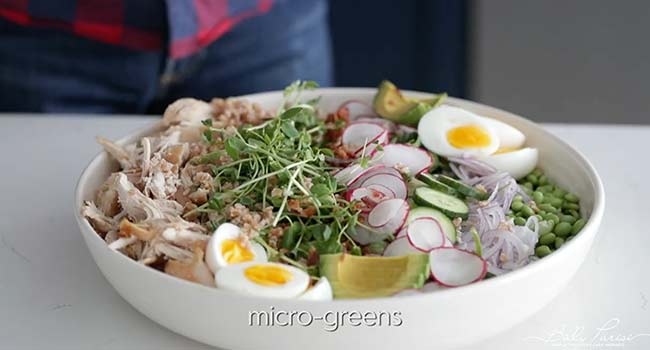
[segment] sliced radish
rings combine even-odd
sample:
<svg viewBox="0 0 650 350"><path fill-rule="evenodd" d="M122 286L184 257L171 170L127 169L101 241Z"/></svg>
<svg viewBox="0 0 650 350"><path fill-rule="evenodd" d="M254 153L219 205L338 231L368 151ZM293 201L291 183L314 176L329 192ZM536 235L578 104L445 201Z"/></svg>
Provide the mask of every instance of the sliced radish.
<svg viewBox="0 0 650 350"><path fill-rule="evenodd" d="M348 184L349 188L353 188L362 187L362 183L367 179L372 176L382 174L386 174L395 176L402 179L402 175L395 168L382 166L384 164L376 164L372 167L368 167L369 171L366 172L361 176L352 181ZM378 165L380 167L374 167Z"/></svg>
<svg viewBox="0 0 650 350"><path fill-rule="evenodd" d="M362 201L371 207L373 207L380 202L386 199L386 195L382 192L375 189L369 188L357 188L346 192L346 201L352 201L356 200L358 201Z"/></svg>
<svg viewBox="0 0 650 350"><path fill-rule="evenodd" d="M350 237L356 242L362 245L365 245L377 242L382 241L390 236L390 234L378 231L371 228L367 228L358 224L355 228L354 233L350 232Z"/></svg>
<svg viewBox="0 0 650 350"><path fill-rule="evenodd" d="M413 288L407 288L409 289L404 289L397 292L392 295L394 297L403 297L408 296L417 295L421 294L421 291L419 289Z"/></svg>
<svg viewBox="0 0 650 350"><path fill-rule="evenodd" d="M386 199L395 198L396 198L396 194L389 188L383 185L379 184L371 184L366 187L366 188L370 190L377 191L383 194Z"/></svg>
<svg viewBox="0 0 650 350"><path fill-rule="evenodd" d="M408 227L409 226L406 226L402 228L395 236L396 240L398 238L406 238Z"/></svg>
<svg viewBox="0 0 650 350"><path fill-rule="evenodd" d="M446 236L437 220L431 218L423 217L410 222L406 230L407 238L412 245L419 250L426 252L430 251L432 249L445 246L447 241Z"/></svg>
<svg viewBox="0 0 650 350"><path fill-rule="evenodd" d="M389 244L386 247L382 255L388 257L393 256L401 256L418 253L422 253L410 244L410 243L405 237L401 237L394 240Z"/></svg>
<svg viewBox="0 0 650 350"><path fill-rule="evenodd" d="M449 247L433 248L429 253L429 259L432 278L444 287L456 287L466 285L480 280L485 277L487 270L487 266L486 261L474 253L469 251Z"/></svg>
<svg viewBox="0 0 650 350"><path fill-rule="evenodd" d="M344 109L346 110L350 121L354 120L360 116L375 116L377 115L371 105L363 101L357 100L350 100L343 102L340 106L337 111Z"/></svg>
<svg viewBox="0 0 650 350"><path fill-rule="evenodd" d="M379 203L369 212L367 220L369 226L381 232L388 233L395 233L403 226L410 210L408 203L402 199L397 198L385 200Z"/></svg>
<svg viewBox="0 0 650 350"><path fill-rule="evenodd" d="M395 124L389 120L378 117L367 115L360 115L351 123L371 123L376 124L380 126L389 131L389 133L394 133L399 128Z"/></svg>
<svg viewBox="0 0 650 350"><path fill-rule="evenodd" d="M429 169L432 164L432 159L428 152L418 147L401 144L391 144L383 147L383 151L375 151L372 156L372 161L376 163L383 164L387 167L394 167L398 165L404 166L408 168L410 175L416 175Z"/></svg>
<svg viewBox="0 0 650 350"><path fill-rule="evenodd" d="M388 174L378 174L371 176L361 182L361 187L370 187L373 185L381 185L391 190L394 194L395 198L403 199L407 198L408 191L406 183L403 178Z"/></svg>
<svg viewBox="0 0 650 350"><path fill-rule="evenodd" d="M343 132L341 141L348 149L353 151L356 155L366 150L366 154L370 154L378 144L385 144L388 140L388 131L379 125L371 123L354 123L345 128Z"/></svg>
<svg viewBox="0 0 650 350"><path fill-rule="evenodd" d="M368 173L371 173L376 170L380 169L384 167L382 164L377 164L364 168L360 164L354 163L356 164L351 164L344 168L334 173L334 178L341 184L348 185L354 182L361 177Z"/></svg>

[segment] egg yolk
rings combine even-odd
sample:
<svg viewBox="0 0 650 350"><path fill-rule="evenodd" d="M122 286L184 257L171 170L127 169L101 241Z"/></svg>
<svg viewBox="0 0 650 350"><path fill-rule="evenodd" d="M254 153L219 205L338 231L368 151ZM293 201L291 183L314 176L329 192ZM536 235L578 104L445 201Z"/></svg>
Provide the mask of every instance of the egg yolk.
<svg viewBox="0 0 650 350"><path fill-rule="evenodd" d="M447 137L448 141L453 147L461 149L472 148L479 148L489 146L491 141L490 136L483 128L477 125L466 125L450 129L447 133Z"/></svg>
<svg viewBox="0 0 650 350"><path fill-rule="evenodd" d="M224 258L228 264L233 264L250 261L254 259L254 254L248 249L242 245L239 241L235 240L224 240L221 245L221 251Z"/></svg>
<svg viewBox="0 0 650 350"><path fill-rule="evenodd" d="M244 276L251 281L257 284L265 286L278 286L288 283L292 278L292 274L288 270L278 266L270 265L254 265L244 269Z"/></svg>

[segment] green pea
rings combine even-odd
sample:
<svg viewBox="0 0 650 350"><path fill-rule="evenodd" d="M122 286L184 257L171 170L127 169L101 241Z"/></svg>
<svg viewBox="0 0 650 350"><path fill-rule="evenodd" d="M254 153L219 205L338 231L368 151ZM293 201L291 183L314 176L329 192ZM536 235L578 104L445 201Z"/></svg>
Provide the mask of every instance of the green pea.
<svg viewBox="0 0 650 350"><path fill-rule="evenodd" d="M538 208L549 213L554 213L558 212L558 209L549 204L542 204L538 205Z"/></svg>
<svg viewBox="0 0 650 350"><path fill-rule="evenodd" d="M559 216L555 214L548 214L546 218L544 219L549 220L551 220L556 226L560 221Z"/></svg>
<svg viewBox="0 0 650 350"><path fill-rule="evenodd" d="M548 255L552 252L550 248L549 247L545 245L540 245L542 246L538 246L535 250L535 254L540 258L542 258Z"/></svg>
<svg viewBox="0 0 650 350"><path fill-rule="evenodd" d="M526 224L526 219L522 217L515 217L514 220L515 225L520 226L522 226Z"/></svg>
<svg viewBox="0 0 650 350"><path fill-rule="evenodd" d="M571 215L559 215L561 223L562 222L566 222L570 224L574 224L577 219L577 218Z"/></svg>
<svg viewBox="0 0 650 350"><path fill-rule="evenodd" d="M570 223L564 222L560 222L555 225L554 230L553 230L556 235L560 237L564 237L568 236L571 232L572 230L572 226Z"/></svg>
<svg viewBox="0 0 650 350"><path fill-rule="evenodd" d="M580 217L580 215L576 210L572 209L569 209L568 212L577 219L581 218Z"/></svg>
<svg viewBox="0 0 650 350"><path fill-rule="evenodd" d="M579 205L578 204L566 202L561 206L565 209L572 210L570 209L576 210L576 211L580 209Z"/></svg>
<svg viewBox="0 0 650 350"><path fill-rule="evenodd" d="M571 233L574 235L578 233L585 225L586 224L586 220L583 218L579 219L572 225Z"/></svg>
<svg viewBox="0 0 650 350"><path fill-rule="evenodd" d="M526 218L531 216L535 214L534 210L529 206L528 205L524 205L521 210L520 212L522 216Z"/></svg>
<svg viewBox="0 0 650 350"><path fill-rule="evenodd" d="M569 193L567 193L564 197L565 200L569 202L576 203L580 202L579 201L579 199L575 194Z"/></svg>
<svg viewBox="0 0 650 350"><path fill-rule="evenodd" d="M542 221L540 221L539 226L539 235L541 236L546 234L552 232L553 229L555 225L552 221L546 220Z"/></svg>
<svg viewBox="0 0 650 350"><path fill-rule="evenodd" d="M532 173L527 176L526 175L526 180L530 182L533 185L537 185L538 183L538 176Z"/></svg>
<svg viewBox="0 0 650 350"><path fill-rule="evenodd" d="M543 203L544 198L544 194L543 193L539 191L535 191L534 193L533 191L533 199L535 202L535 203L539 204Z"/></svg>
<svg viewBox="0 0 650 350"><path fill-rule="evenodd" d="M538 185L542 186L548 184L548 179L546 175L540 175L538 179Z"/></svg>
<svg viewBox="0 0 650 350"><path fill-rule="evenodd" d="M553 244L556 238L556 235L553 233L548 233L539 237L539 244L544 245L548 245Z"/></svg>
<svg viewBox="0 0 650 350"><path fill-rule="evenodd" d="M559 237L555 239L554 244L555 248L558 249L565 243L565 240L563 238Z"/></svg>
<svg viewBox="0 0 650 350"><path fill-rule="evenodd" d="M553 197L548 200L547 199L547 203L557 208L563 207L562 206L564 202L561 198L559 198Z"/></svg>
<svg viewBox="0 0 650 350"><path fill-rule="evenodd" d="M511 207L513 211L519 211L523 208L524 204L522 201L516 201L516 200L512 202Z"/></svg>

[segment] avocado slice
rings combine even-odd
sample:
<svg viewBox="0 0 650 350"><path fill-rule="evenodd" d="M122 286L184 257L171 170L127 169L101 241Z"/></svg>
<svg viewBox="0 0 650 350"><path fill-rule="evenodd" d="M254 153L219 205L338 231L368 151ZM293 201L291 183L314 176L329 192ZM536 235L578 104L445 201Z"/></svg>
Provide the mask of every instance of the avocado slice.
<svg viewBox="0 0 650 350"><path fill-rule="evenodd" d="M447 95L445 94L435 95L434 97L425 99L414 99L403 96L398 88L390 81L384 80L380 84L374 99L373 104L375 111L381 116L385 118L402 124L415 125L426 112L439 105L443 102Z"/></svg>
<svg viewBox="0 0 650 350"><path fill-rule="evenodd" d="M413 254L396 257L364 256L358 256L347 254L328 254L320 256L320 275L327 277L332 287L335 298L369 298L390 296L401 290L411 288L421 288L429 275L428 254Z"/></svg>

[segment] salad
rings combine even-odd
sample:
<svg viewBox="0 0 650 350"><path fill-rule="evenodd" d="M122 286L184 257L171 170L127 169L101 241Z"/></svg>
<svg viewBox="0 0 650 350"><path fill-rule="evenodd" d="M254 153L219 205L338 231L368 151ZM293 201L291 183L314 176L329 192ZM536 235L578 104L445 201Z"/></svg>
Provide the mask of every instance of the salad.
<svg viewBox="0 0 650 350"><path fill-rule="evenodd" d="M398 296L463 286L513 271L548 255L578 234L586 222L580 213L579 198L554 184L537 166L539 150L526 146L526 135L510 125L445 103L445 93L425 99L411 99L388 81L381 82L372 104L355 100L346 101L335 111L321 111L318 98L307 99L304 92L318 87L314 82L297 81L286 88L280 109L270 111L243 99L213 99L210 103L185 97L167 107L156 135L144 137L134 143L121 146L103 138L97 140L120 166L99 188L94 199L82 204L82 214L111 248L144 265L182 279L233 292L264 297L320 300Z"/></svg>

